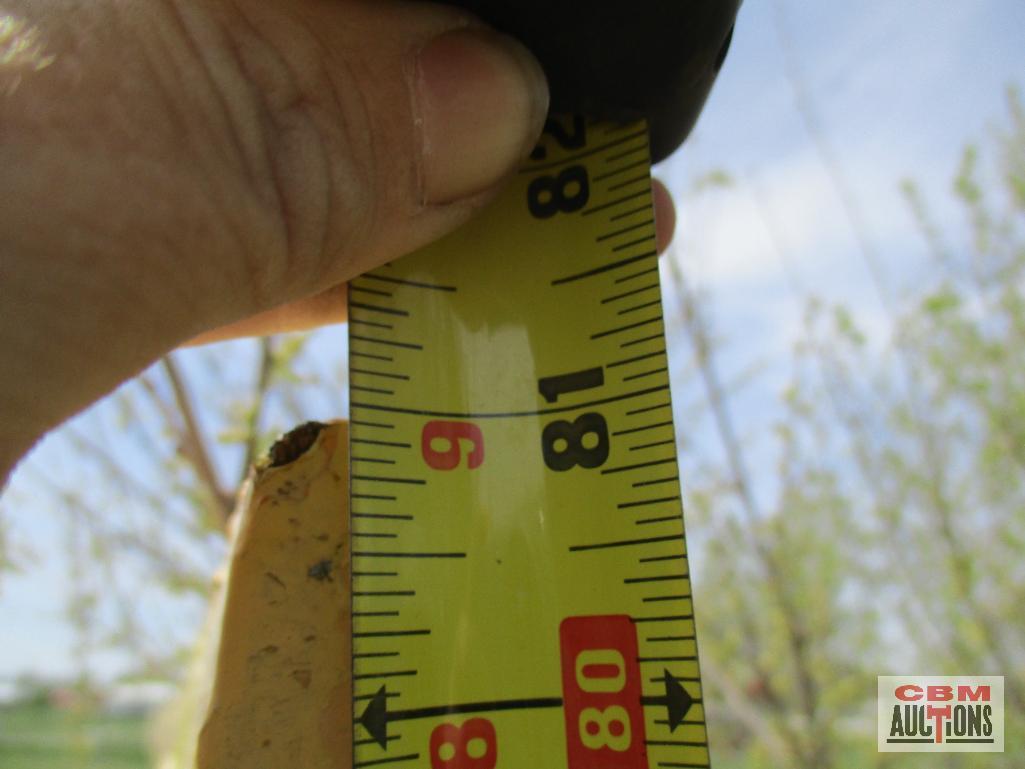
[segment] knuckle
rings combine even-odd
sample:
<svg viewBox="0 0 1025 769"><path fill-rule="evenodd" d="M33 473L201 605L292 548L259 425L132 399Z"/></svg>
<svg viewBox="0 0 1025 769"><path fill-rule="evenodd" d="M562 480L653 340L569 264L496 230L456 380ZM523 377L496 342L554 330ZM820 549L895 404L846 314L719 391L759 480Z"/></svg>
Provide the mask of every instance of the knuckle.
<svg viewBox="0 0 1025 769"><path fill-rule="evenodd" d="M369 117L356 77L340 58L325 50L314 30L278 5L258 2L233 4L229 13L216 21L219 44L209 46L196 36L191 46L202 61L204 78L218 112L218 140L246 195L253 200L262 220L255 227L260 241L246 258L260 263L250 265L255 305L267 304L267 297L294 296L321 285L337 261L338 250L358 240L374 218L374 153ZM270 249L276 258L266 258Z"/></svg>
<svg viewBox="0 0 1025 769"><path fill-rule="evenodd" d="M235 34L234 54L246 84L259 128L259 147L252 157L264 194L276 211L291 268L322 274L339 247L358 239L361 230L374 218L375 184L376 177L369 115L359 89L359 82L343 59L329 54L311 29L289 17L270 21L262 15L242 18Z"/></svg>

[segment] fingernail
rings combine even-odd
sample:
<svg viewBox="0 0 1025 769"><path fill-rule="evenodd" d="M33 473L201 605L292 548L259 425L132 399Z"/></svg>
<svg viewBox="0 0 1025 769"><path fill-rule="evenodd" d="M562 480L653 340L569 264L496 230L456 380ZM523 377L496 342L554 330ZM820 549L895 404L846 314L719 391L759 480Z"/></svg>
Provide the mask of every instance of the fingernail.
<svg viewBox="0 0 1025 769"><path fill-rule="evenodd" d="M465 28L445 33L428 43L417 55L414 106L422 150L420 178L424 202L438 204L454 201L487 190L517 166L530 150L542 128L548 107L548 90L544 75L534 56L513 38L482 28Z"/></svg>

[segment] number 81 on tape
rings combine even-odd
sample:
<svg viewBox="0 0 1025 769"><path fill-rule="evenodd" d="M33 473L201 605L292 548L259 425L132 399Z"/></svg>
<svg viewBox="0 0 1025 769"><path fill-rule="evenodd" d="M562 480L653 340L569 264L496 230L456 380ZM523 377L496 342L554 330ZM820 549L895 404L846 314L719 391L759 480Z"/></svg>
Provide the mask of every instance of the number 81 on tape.
<svg viewBox="0 0 1025 769"><path fill-rule="evenodd" d="M641 683L636 632L632 621L625 615L568 617L560 625L561 664L568 761L568 769L647 769Z"/></svg>

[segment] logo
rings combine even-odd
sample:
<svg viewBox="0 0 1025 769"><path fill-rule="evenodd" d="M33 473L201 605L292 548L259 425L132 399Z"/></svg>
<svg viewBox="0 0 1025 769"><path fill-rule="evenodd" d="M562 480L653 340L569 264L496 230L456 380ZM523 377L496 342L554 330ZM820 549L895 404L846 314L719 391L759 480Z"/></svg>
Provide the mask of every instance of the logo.
<svg viewBox="0 0 1025 769"><path fill-rule="evenodd" d="M1004 678L1000 676L878 676L878 751L883 752L1004 752L1004 709L1003 696Z"/></svg>

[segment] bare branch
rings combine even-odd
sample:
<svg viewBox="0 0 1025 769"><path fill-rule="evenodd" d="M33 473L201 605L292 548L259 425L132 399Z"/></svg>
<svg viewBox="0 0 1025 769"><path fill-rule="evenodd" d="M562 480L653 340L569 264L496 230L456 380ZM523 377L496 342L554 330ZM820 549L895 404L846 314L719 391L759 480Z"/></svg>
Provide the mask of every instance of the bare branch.
<svg viewBox="0 0 1025 769"><path fill-rule="evenodd" d="M238 480L237 487L241 487L256 459L256 453L258 449L264 402L271 383L272 377L275 347L272 337L262 337L260 341L260 359L258 363L257 379L253 395L253 405L250 411L246 429L246 449Z"/></svg>
<svg viewBox="0 0 1025 769"><path fill-rule="evenodd" d="M771 721L764 716L752 702L750 696L734 683L731 678L719 665L706 655L701 660L702 673L707 685L720 691L727 707L724 717L732 717L745 726L759 741L761 745L772 757L774 766L790 766L794 758L792 747L788 747L777 735Z"/></svg>
<svg viewBox="0 0 1025 769"><path fill-rule="evenodd" d="M233 495L224 491L221 485L201 431L181 372L172 357L168 355L161 359L161 365L171 385L184 429L182 448L184 454L194 467L201 481L216 504L221 523L225 526L235 505Z"/></svg>
<svg viewBox="0 0 1025 769"><path fill-rule="evenodd" d="M764 517L760 514L751 479L744 461L744 450L737 436L728 404L715 364L711 341L694 294L684 279L677 262L669 259L670 271L683 302L685 325L692 342L696 359L719 436L722 441L733 482L732 489L741 502L749 532L757 532ZM764 572L770 589L783 617L787 642L794 667L800 705L812 738L805 755L800 756L800 764L811 768L828 765L828 745L819 728L821 697L809 657L812 640L800 612L795 605L776 557L764 542L752 536L749 540Z"/></svg>

